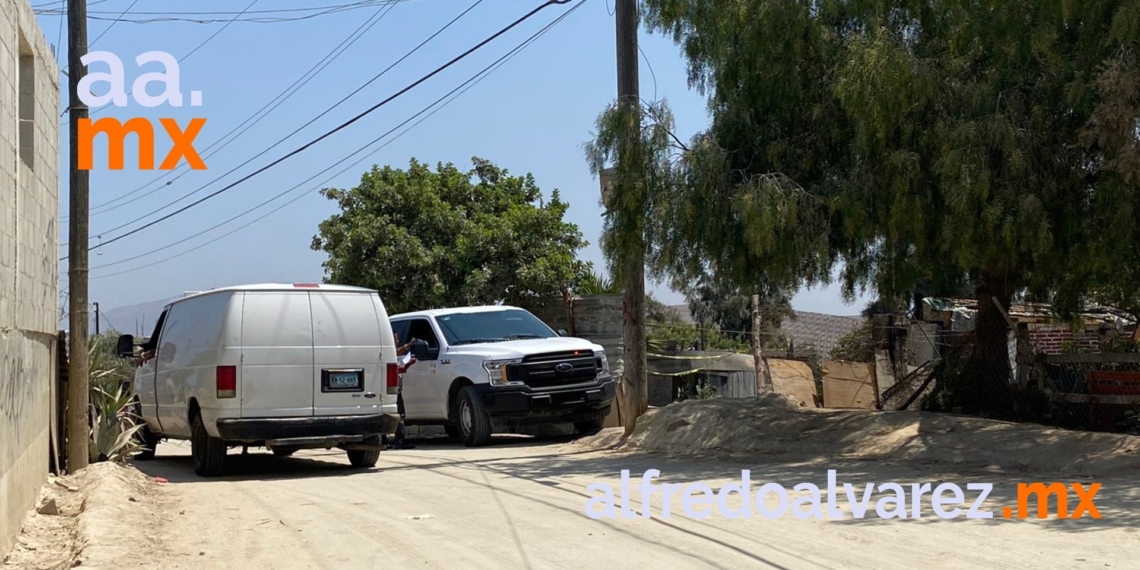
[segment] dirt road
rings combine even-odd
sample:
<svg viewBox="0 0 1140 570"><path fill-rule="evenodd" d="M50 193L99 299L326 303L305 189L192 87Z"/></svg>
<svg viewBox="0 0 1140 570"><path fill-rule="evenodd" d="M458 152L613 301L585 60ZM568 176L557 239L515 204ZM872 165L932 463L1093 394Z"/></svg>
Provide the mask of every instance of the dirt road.
<svg viewBox="0 0 1140 570"><path fill-rule="evenodd" d="M303 452L291 458L276 458L263 452L231 457L232 476L207 481L193 475L186 445L163 443L157 460L137 464L147 475L168 478L163 520L156 529L163 546L119 567L188 568L341 568L346 569L435 568L720 568L832 569L863 568L1132 568L1140 557L1140 501L1132 481L1106 481L1097 501L1103 520L938 520L926 509L923 519L903 521L861 520L727 519L717 514L697 521L678 513L662 520L657 502L651 519L592 520L583 513L589 483L602 480L619 490L621 469L629 469L635 478L649 468L660 469L664 482L708 482L715 489L750 468L754 489L767 480L791 486L804 479L826 488L826 472L818 468L724 461L672 460L651 456L589 452L570 442L507 437L486 448L468 449L440 442L421 441L415 450L385 452L376 470L352 471L340 452ZM930 473L863 462L837 466L843 476L855 481L935 482L942 478ZM993 510L1009 503L1012 488L994 491ZM641 497L634 489L630 506L638 509ZM988 479L976 476L955 482Z"/></svg>

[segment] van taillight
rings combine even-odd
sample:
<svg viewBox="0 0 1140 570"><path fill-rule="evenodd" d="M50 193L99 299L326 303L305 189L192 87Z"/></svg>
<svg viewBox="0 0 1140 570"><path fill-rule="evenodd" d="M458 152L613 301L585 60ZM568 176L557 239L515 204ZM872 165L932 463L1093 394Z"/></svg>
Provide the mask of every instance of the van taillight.
<svg viewBox="0 0 1140 570"><path fill-rule="evenodd" d="M216 369L216 387L217 399L236 398L236 366L218 366Z"/></svg>
<svg viewBox="0 0 1140 570"><path fill-rule="evenodd" d="M388 363L386 369L386 379L387 393L392 394L398 393L397 392L399 381L399 368L397 363Z"/></svg>

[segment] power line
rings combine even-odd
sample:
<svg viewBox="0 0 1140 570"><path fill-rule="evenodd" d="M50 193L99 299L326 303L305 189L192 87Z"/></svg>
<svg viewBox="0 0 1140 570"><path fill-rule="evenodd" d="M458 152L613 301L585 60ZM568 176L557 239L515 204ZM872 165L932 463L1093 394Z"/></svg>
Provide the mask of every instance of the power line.
<svg viewBox="0 0 1140 570"><path fill-rule="evenodd" d="M392 64L331 107L281 139L280 141L254 157L248 160L234 169L235 170L248 163L290 138L295 134L330 112L393 68L416 51L425 45L461 18L483 2L483 0L478 0L464 11L449 22L445 26L429 37ZM138 256L113 263L100 266L104 267L132 260L162 250L200 235L227 223L253 210L248 210L241 214L212 227L200 233L189 237L183 240ZM296 188L335 166L341 162L339 162L318 173L309 179L293 187L290 191ZM269 202L265 202L255 207L255 209ZM352 155L341 160L343 161L352 156Z"/></svg>
<svg viewBox="0 0 1140 570"><path fill-rule="evenodd" d="M110 25L106 28L93 40L88 44L88 48L92 47L95 44L112 29L117 21L112 21ZM139 0L133 0L131 4L126 9L121 12L121 15L124 15L132 9L137 4ZM65 65L60 72L66 75L70 65ZM55 12L46 11L42 13L46 14L50 14ZM91 19L89 15L87 19ZM67 109L63 112L66 113ZM94 2L93 4L99 2Z"/></svg>
<svg viewBox="0 0 1140 570"><path fill-rule="evenodd" d="M254 126L306 85L357 41L389 12L396 5L390 4L382 7L374 14L287 88L220 138L203 149L204 158L208 158L220 151ZM116 198L98 205L92 209L103 209L91 215L97 215L117 209L129 203L125 203L112 207L106 207L123 200L139 192L177 171L172 170ZM115 231L162 210L211 185L253 160L250 159L218 177L191 193L161 207L154 211L107 231ZM178 176L140 196L140 200L170 185L192 170L184 169ZM177 167L181 168L187 164L183 163ZM283 140L273 146L280 144Z"/></svg>
<svg viewBox="0 0 1140 570"><path fill-rule="evenodd" d="M300 78L284 92L220 139L204 148L205 158L209 158L227 146L261 121L318 75L390 12L396 4L391 4L382 7L369 19L310 70L309 74ZM140 221L185 200L226 177L282 143L286 139L282 139L257 155L238 165L195 190L145 214L105 231L113 232ZM138 198L144 198L162 189L193 170L185 169L177 176L162 186L157 187ZM128 205L124 203L117 206L105 209L98 213L104 213ZM226 137L241 129L238 133L226 141ZM158 177L155 181L160 180L174 171ZM225 141L221 146L214 148L221 141ZM141 187L131 193L137 192Z"/></svg>
<svg viewBox="0 0 1140 570"><path fill-rule="evenodd" d="M180 64L184 63L191 56L228 28L236 19L236 17L228 22L223 26L208 37L189 52L178 60ZM90 111L89 116L93 116L113 107L111 105L107 105L101 108ZM250 8L260 0L252 0L246 9ZM131 97L130 92L126 96ZM238 14L246 12L244 10Z"/></svg>
<svg viewBox="0 0 1140 570"><path fill-rule="evenodd" d="M272 17L266 16L239 18L234 21L265 24L284 23L307 20L327 15L376 6L384 6L407 2L413 0L365 0L367 1L321 8L303 9L265 10L252 12L266 14L318 10L314 13L298 16L286 17L282 16ZM136 24L148 24L172 22L178 22L198 24L212 24L228 22L229 18L201 18L183 17L187 15L220 15L233 14L234 12L135 12L136 15L167 15L171 17L127 18L123 15L108 17L97 14L115 14L111 11L92 11L87 18L94 20L110 21L114 23L120 22ZM36 13L41 14L55 14L56 10L45 10Z"/></svg>
<svg viewBox="0 0 1140 570"><path fill-rule="evenodd" d="M225 238L262 220L299 200L311 192L319 189L329 182L386 147L451 103L491 74L583 5L587 0L580 0L573 7L494 62L414 115L346 157L291 188L229 219L203 231L163 247L127 259L93 268L98 269L115 265L158 252L192 239L237 219L267 204L282 198L311 180L333 168L378 142L429 110L431 112L383 144L314 187L272 210L265 213L248 223L190 249L142 266L115 273L93 277L90 279L101 279L125 274L151 267L190 253Z"/></svg>
<svg viewBox="0 0 1140 570"><path fill-rule="evenodd" d="M648 57L639 45L638 50L646 64L650 72L652 78L654 91L653 99L656 100L657 96L658 88L656 75L651 63Z"/></svg>
<svg viewBox="0 0 1140 570"><path fill-rule="evenodd" d="M58 1L37 5L33 5L32 8L37 11L48 13L62 12L66 13L67 0L56 0ZM108 0L94 0L88 3L88 6L92 6L110 1ZM57 7L50 9L44 9L49 5Z"/></svg>
<svg viewBox="0 0 1140 570"><path fill-rule="evenodd" d="M231 11L139 11L132 12L137 15L228 15L249 13L250 14L307 12L331 10L339 10L369 7L379 4L391 4L394 0L359 0L355 2L303 8L287 8L243 11L239 12ZM36 10L53 11L61 9L59 8L48 9L44 8L50 4L58 5L64 4L64 0L35 6L33 6ZM87 13L92 14L113 14L119 12L111 10L94 10ZM98 0L89 4L92 5L98 4L109 0ZM394 1L408 1L406 0L396 0Z"/></svg>
<svg viewBox="0 0 1140 570"><path fill-rule="evenodd" d="M195 51L202 49L202 46L206 46L204 45L211 40L223 31L225 31L227 27L237 21L237 17L235 16L234 18L230 18L226 23L226 25L223 25L219 31L215 32L208 38L207 39L192 50L190 50L189 54L188 54L180 59L179 58L179 62L185 62L186 58L187 58L193 55ZM407 1L411 1L409 0L384 0L381 4L379 9L376 10L377 15L382 9L387 8L388 8L390 12L392 8L396 7L397 3ZM106 105L108 106L101 107L95 111L91 112L91 116L94 116L99 113L106 111L106 109L111 108L111 105ZM160 180L165 177L170 175L173 172L169 172L164 174L160 177L151 182L147 182L147 185L151 184L155 181ZM373 22L373 18L377 17L374 14L373 17L368 19L365 24L361 24L360 28L361 27L364 27L367 23L368 22ZM66 120L65 122L59 123L59 127L63 127L67 124ZM137 188L136 190L132 190L132 192L127 194L132 194L143 188ZM322 59L314 66L321 65L319 64L324 62L324 59ZM359 36L357 36L357 38L352 40L352 43L356 43L356 42L359 38ZM375 6L375 3L369 3L369 6ZM340 46L337 46L337 48L333 48L333 52L334 51L338 48L340 48ZM336 57L340 57L340 53L333 57L335 58ZM310 80L306 80L306 82L302 83L302 88L304 83L308 83L309 81ZM130 97L132 93L127 93L127 96ZM258 113L262 112L264 108L263 106L260 112L259 110ZM260 121L265 118L264 117L260 117L262 118L257 120ZM240 126L242 125L238 125L238 126L235 130L242 127ZM384 15L388 14L385 10ZM293 94L294 93L290 93L290 98ZM321 67L321 70L324 70L324 67ZM302 79L304 76L308 75L307 73L306 75L302 75ZM372 28L372 26L368 26L368 28ZM64 115L68 112L64 111ZM228 132L226 136L230 136ZM242 136L240 132L238 136ZM231 134L235 131L230 131ZM66 74L66 70L65 69L64 74ZM181 168L181 164L180 163L179 168ZM291 89L294 86L290 86ZM254 113L254 116L258 114ZM255 125L258 122L254 122ZM223 140L226 137L222 137ZM99 213L104 213L102 212L96 212ZM325 56L326 58L330 56ZM310 70L310 74L311 72L313 70ZM232 13L227 13L230 14L234 14ZM340 45L343 46L343 43ZM284 103L284 100L281 102ZM157 189L154 191L157 192ZM273 100L277 100L276 98ZM272 101L270 101L271 105ZM245 124L244 122L241 124ZM243 133L246 131L242 131ZM383 18L383 16L380 17ZM209 157L209 155L206 156ZM351 42L350 45L351 47ZM347 49L349 48L344 48ZM286 99L288 98L287 96ZM250 120L245 120L248 121ZM160 189L162 188L157 188ZM107 204L102 204L105 205Z"/></svg>
<svg viewBox="0 0 1140 570"><path fill-rule="evenodd" d="M58 50L62 53L62 36L65 20L66 22L66 10L62 10L60 13L60 17L56 45ZM58 55L57 53L57 65L58 63ZM64 0L65 5L67 0Z"/></svg>
<svg viewBox="0 0 1140 570"><path fill-rule="evenodd" d="M232 19L211 35L205 40L181 58L183 62L198 51L231 25L239 18L254 6L259 0L252 0L249 5L248 5Z"/></svg>
<svg viewBox="0 0 1140 570"><path fill-rule="evenodd" d="M94 45L112 29L119 20L115 20L110 23L107 28L106 28L92 41L90 45ZM121 13L120 17L131 11L130 10L140 1L138 0L133 0L131 4Z"/></svg>
<svg viewBox="0 0 1140 570"><path fill-rule="evenodd" d="M113 243L155 225L227 191L282 162L300 153L328 137L344 129L404 94L458 62L549 6L567 4L571 0L548 0L542 4L476 45L409 85L338 126L270 163L232 183L194 202L146 224L103 242L103 246Z"/></svg>
<svg viewBox="0 0 1140 570"><path fill-rule="evenodd" d="M98 316L110 326L104 330L108 331L112 331L121 332L121 330L116 327L106 315L104 311L100 311Z"/></svg>
<svg viewBox="0 0 1140 570"><path fill-rule="evenodd" d="M88 45L88 49L95 44L111 30L117 22L112 20L112 23L106 28L93 40ZM137 4L139 0L133 0L131 4L126 9L121 12L121 15L124 15L132 9ZM64 66L62 72L66 74L66 72L69 66Z"/></svg>
<svg viewBox="0 0 1140 570"><path fill-rule="evenodd" d="M276 143L247 160L206 185L165 205L158 209L109 231L113 231L136 222L144 218L173 205L191 196L253 161L283 143L302 130L332 111L383 76L397 65L402 62L445 31L460 19L484 1L478 0L476 2L419 44L406 53L400 58L335 104L284 137L280 138ZM139 197L143 198L156 192L176 181L191 170L187 169L172 180ZM219 151L242 134L256 123L256 121L251 125L217 149L206 154L206 158ZM141 187L124 196L110 202L108 204L126 197L144 188ZM107 209L99 213L105 213L126 204ZM232 134L240 125L225 136ZM161 177L147 184L148 185L161 179ZM214 143L215 145L226 137ZM206 146L207 151L211 148Z"/></svg>

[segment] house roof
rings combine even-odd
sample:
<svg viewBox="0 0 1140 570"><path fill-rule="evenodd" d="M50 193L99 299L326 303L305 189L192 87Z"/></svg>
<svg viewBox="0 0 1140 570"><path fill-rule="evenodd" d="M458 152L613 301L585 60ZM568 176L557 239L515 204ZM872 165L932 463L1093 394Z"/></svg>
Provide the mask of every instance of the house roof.
<svg viewBox="0 0 1140 570"><path fill-rule="evenodd" d="M1125 326L1137 324L1137 317L1113 307L1097 305L1090 305L1081 312L1081 319L1087 324L1110 324L1118 326ZM1011 303L1008 310L1009 317L1014 321L1031 323L1054 322L1060 321L1054 314L1050 305L1041 303ZM977 299L936 298L924 298L924 305L936 312L952 314L957 313L968 319L972 319L977 309Z"/></svg>

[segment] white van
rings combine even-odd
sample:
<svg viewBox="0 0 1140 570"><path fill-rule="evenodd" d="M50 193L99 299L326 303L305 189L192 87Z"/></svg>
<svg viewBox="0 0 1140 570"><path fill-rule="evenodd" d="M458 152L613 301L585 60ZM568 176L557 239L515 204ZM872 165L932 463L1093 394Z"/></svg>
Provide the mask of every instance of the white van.
<svg viewBox="0 0 1140 570"><path fill-rule="evenodd" d="M302 448L344 448L352 465L371 468L378 462L382 436L393 434L400 418L396 415L397 365L393 335L386 310L376 290L355 287L317 284L263 284L222 288L195 294L171 302L160 317L153 333L137 355L132 335L119 337L118 354L140 358L133 385L138 415L146 422L140 433L146 449L139 459L150 459L160 438L190 440L195 470L201 476L221 475L229 446L267 446L275 455L286 456Z"/></svg>

